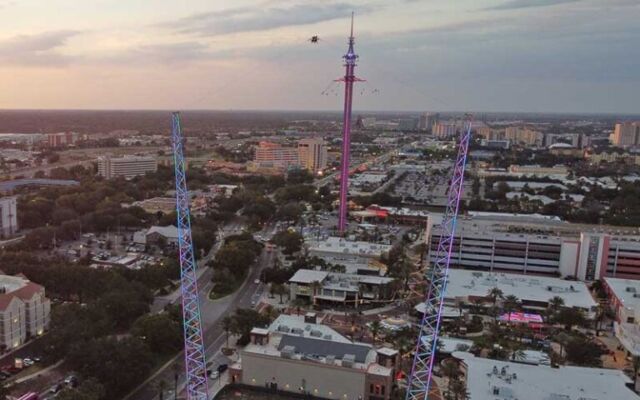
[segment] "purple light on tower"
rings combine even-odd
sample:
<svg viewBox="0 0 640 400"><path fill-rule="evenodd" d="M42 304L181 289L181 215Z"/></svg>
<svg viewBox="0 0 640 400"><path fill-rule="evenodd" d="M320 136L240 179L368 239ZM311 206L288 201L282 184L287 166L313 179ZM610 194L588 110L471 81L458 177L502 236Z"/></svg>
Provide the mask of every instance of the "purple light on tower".
<svg viewBox="0 0 640 400"><path fill-rule="evenodd" d="M350 157L350 137L352 110L353 94L353 86L355 81L362 81L355 77L355 68L358 57L355 53L354 48L353 21L353 14L352 12L351 27L351 33L349 39L349 43L348 52L343 57L345 61L346 72L344 77L337 81L344 81L345 85L344 110L343 121L343 134L341 164L340 179L340 202L338 228L340 235L344 235L347 225L347 200Z"/></svg>

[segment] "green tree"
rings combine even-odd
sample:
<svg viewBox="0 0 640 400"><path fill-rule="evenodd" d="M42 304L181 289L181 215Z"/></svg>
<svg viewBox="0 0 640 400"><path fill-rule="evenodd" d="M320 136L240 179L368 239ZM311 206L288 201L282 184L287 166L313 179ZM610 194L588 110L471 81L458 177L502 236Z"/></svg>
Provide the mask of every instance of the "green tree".
<svg viewBox="0 0 640 400"><path fill-rule="evenodd" d="M178 350L182 347L182 330L180 324L171 318L168 313L162 313L160 314L150 314L144 315L137 319L134 323L131 330L132 335L139 338L147 344L152 352L159 354L167 354L172 353Z"/></svg>
<svg viewBox="0 0 640 400"><path fill-rule="evenodd" d="M70 367L77 371L81 371L82 375L87 378L92 377L101 382L106 391L106 398L112 399L120 396L130 390L145 379L150 371L153 364L153 358L147 346L140 339L128 337L119 340L114 338L104 338L78 343L74 346L67 356Z"/></svg>
<svg viewBox="0 0 640 400"><path fill-rule="evenodd" d="M504 299L502 307L503 311L508 314L508 322L510 322L511 314L514 310L515 311L519 309L519 299L514 295L509 295L504 298Z"/></svg>
<svg viewBox="0 0 640 400"><path fill-rule="evenodd" d="M277 245L283 248L282 252L287 255L290 255L297 252L301 250L304 240L298 232L285 230L277 233L273 236L272 241Z"/></svg>
<svg viewBox="0 0 640 400"><path fill-rule="evenodd" d="M226 348L229 348L229 336L231 331L233 327L233 319L229 316L225 316L222 320L221 325L226 337Z"/></svg>
<svg viewBox="0 0 640 400"><path fill-rule="evenodd" d="M283 302L283 295L287 293L286 287L282 284L274 283L271 286L272 293L275 295L279 295L280 299L280 304L284 303Z"/></svg>
<svg viewBox="0 0 640 400"><path fill-rule="evenodd" d="M460 376L461 372L459 366L457 362L452 360L448 360L442 363L442 371L443 375L447 377L448 383L448 391L452 391L453 382Z"/></svg>
<svg viewBox="0 0 640 400"><path fill-rule="evenodd" d="M491 288L488 292L488 296L491 300L493 304L494 308L497 304L498 300L503 298L504 294L502 290L497 287L493 287L495 288Z"/></svg>
<svg viewBox="0 0 640 400"><path fill-rule="evenodd" d="M585 322L585 318L583 313L580 309L573 307L575 308L563 308L558 314L557 318L558 322L564 325L566 330L569 331L576 325L583 325Z"/></svg>
<svg viewBox="0 0 640 400"><path fill-rule="evenodd" d="M379 334L382 328L380 321L376 319L377 320L372 321L369 327L371 332L373 344L375 346Z"/></svg>

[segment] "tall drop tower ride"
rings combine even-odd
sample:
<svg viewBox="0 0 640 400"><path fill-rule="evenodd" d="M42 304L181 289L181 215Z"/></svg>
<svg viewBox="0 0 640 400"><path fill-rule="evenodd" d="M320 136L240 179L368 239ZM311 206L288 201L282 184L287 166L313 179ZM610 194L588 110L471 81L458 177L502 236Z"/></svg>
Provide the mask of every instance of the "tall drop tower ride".
<svg viewBox="0 0 640 400"><path fill-rule="evenodd" d="M179 113L172 113L172 144L174 157L177 219L179 248L179 258L181 270L181 289L185 347L184 351L187 382L187 400L208 400L208 392L204 343L197 283L196 266L191 230L190 212L189 207L190 199L187 187L184 153L184 138L182 134L180 117Z"/></svg>
<svg viewBox="0 0 640 400"><path fill-rule="evenodd" d="M351 25L351 31L349 39L349 45L347 53L343 56L345 63L346 72L344 77L337 81L344 81L345 85L344 110L343 119L343 134L340 179L340 202L338 228L340 235L344 234L347 227L347 195L349 187L348 179L349 177L350 151L350 142L352 113L353 91L354 82L362 80L355 77L355 68L358 57L355 53L354 46L353 21L354 17L352 12Z"/></svg>

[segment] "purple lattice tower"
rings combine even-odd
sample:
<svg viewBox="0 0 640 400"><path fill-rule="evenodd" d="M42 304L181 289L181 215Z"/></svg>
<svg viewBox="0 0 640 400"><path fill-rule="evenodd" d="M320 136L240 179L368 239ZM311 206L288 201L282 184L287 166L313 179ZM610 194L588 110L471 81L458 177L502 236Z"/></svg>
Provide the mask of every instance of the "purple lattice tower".
<svg viewBox="0 0 640 400"><path fill-rule="evenodd" d="M343 121L343 134L340 177L340 201L338 229L341 236L345 233L347 226L347 209L348 191L349 185L348 181L349 177L350 151L350 136L352 115L353 87L355 81L362 81L355 76L355 68L358 57L355 53L354 48L353 21L353 15L352 13L351 26L351 33L349 39L349 43L348 52L344 56L346 72L344 78L339 79L339 81L344 81L345 85L344 110Z"/></svg>

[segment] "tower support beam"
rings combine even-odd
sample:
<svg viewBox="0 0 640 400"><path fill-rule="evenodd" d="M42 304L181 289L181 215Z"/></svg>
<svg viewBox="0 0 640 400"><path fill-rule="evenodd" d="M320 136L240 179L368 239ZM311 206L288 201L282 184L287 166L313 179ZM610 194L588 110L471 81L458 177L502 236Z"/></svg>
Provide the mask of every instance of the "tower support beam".
<svg viewBox="0 0 640 400"><path fill-rule="evenodd" d="M425 311L422 318L413 362L406 394L406 400L428 400L430 395L433 366L436 352L449 268L461 195L463 190L464 175L471 132L471 118L469 117L466 123L459 142L457 156L454 167L453 174L448 191L447 205L441 224L441 233L438 244L435 260L426 277L428 286L425 301Z"/></svg>

